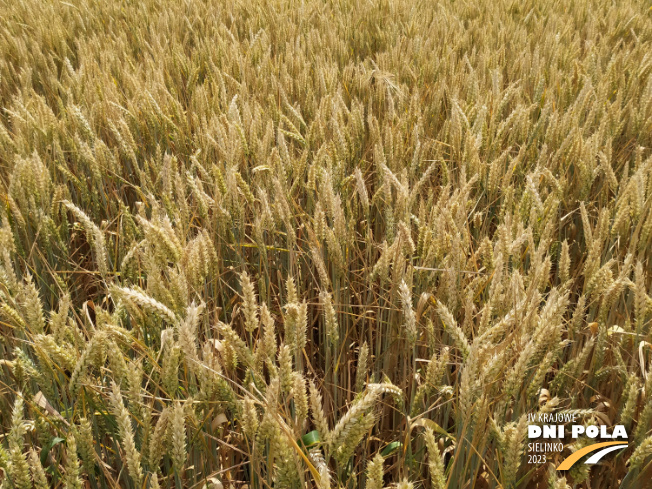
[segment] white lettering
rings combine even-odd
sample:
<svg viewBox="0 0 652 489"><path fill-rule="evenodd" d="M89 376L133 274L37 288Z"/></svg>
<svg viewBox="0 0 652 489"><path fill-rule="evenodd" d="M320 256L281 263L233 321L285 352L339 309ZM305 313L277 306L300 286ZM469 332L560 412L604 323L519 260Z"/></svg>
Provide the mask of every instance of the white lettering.
<svg viewBox="0 0 652 489"><path fill-rule="evenodd" d="M614 428L613 434L613 438L623 438L627 439L628 437L624 426L622 425L616 425Z"/></svg>
<svg viewBox="0 0 652 489"><path fill-rule="evenodd" d="M542 432L541 427L540 427L536 425L529 425L528 428L528 438L536 438L540 437Z"/></svg>
<svg viewBox="0 0 652 489"><path fill-rule="evenodd" d="M544 425L543 428L543 438L555 438L556 436L556 426L554 425Z"/></svg>
<svg viewBox="0 0 652 489"><path fill-rule="evenodd" d="M612 438L612 435L607 432L607 426L605 425L601 425L600 430L600 434L601 438Z"/></svg>

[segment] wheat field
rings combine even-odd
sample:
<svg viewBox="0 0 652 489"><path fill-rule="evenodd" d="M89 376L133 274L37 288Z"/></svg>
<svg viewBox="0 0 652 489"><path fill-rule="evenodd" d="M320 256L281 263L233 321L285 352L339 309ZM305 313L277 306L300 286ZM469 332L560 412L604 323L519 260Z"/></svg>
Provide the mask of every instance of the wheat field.
<svg viewBox="0 0 652 489"><path fill-rule="evenodd" d="M652 11L646 1L498 0L251 0L0 0L0 485L3 489L90 488L297 489L652 488ZM580 463L565 473L554 470L561 459L593 441L582 436L537 464L528 460L528 414L574 415L582 425L624 425L630 446L593 466Z"/></svg>

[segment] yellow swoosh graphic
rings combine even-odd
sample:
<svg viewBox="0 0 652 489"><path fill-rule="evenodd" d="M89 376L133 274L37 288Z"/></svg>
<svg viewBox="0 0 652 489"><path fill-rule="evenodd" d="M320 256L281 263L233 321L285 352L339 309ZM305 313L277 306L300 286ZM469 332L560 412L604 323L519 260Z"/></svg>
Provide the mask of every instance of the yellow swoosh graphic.
<svg viewBox="0 0 652 489"><path fill-rule="evenodd" d="M601 448L616 445L626 445L623 440L619 442L604 442L590 445L579 450L575 452L564 460L556 469L558 471L564 470L568 470L580 459L584 456Z"/></svg>

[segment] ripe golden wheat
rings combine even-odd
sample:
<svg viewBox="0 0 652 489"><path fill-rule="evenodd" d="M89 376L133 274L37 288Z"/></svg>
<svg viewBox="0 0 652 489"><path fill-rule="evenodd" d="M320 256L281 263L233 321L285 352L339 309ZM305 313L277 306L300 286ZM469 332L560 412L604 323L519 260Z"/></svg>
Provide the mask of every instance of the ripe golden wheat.
<svg viewBox="0 0 652 489"><path fill-rule="evenodd" d="M385 488L646 488L652 476L652 270L652 13L643 1L514 1L195 0L0 0L0 488L13 488ZM536 466L526 460L527 414L569 412L586 424L624 424L631 446L596 466L578 465L563 475L554 470L562 457L592 441L582 437Z"/></svg>

